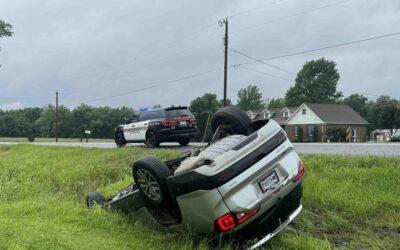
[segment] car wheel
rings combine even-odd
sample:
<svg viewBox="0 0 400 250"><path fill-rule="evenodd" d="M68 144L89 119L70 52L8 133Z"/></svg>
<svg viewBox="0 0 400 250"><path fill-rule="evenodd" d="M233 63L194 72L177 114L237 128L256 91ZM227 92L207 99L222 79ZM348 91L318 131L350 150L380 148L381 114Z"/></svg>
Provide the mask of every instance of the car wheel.
<svg viewBox="0 0 400 250"><path fill-rule="evenodd" d="M159 144L161 143L158 142L156 134L153 132L148 132L146 135L146 143L145 141L146 146L151 147L159 147Z"/></svg>
<svg viewBox="0 0 400 250"><path fill-rule="evenodd" d="M187 146L189 144L190 140L190 138L183 138L178 141L181 146Z"/></svg>
<svg viewBox="0 0 400 250"><path fill-rule="evenodd" d="M249 127L251 123L250 119L245 112L242 111L238 108L233 106L229 106L221 109L216 112L213 116L211 122L211 127L213 134L219 134L219 138L226 137L224 136L236 134L248 135L249 131Z"/></svg>
<svg viewBox="0 0 400 250"><path fill-rule="evenodd" d="M87 207L91 208L92 207L97 204L97 205L101 205L105 204L107 200L106 199L101 193L97 192L92 192L88 194L86 198Z"/></svg>
<svg viewBox="0 0 400 250"><path fill-rule="evenodd" d="M117 132L116 130L115 137L115 142L117 146L118 147L122 147L126 145L126 141L124 137L123 131L122 130L118 130Z"/></svg>
<svg viewBox="0 0 400 250"><path fill-rule="evenodd" d="M156 158L152 156L147 156L140 159L134 163L132 171L135 182L138 186L141 195L146 204L154 206L158 206L167 202L168 202L169 198L168 190L165 178L173 174L171 170L162 162Z"/></svg>

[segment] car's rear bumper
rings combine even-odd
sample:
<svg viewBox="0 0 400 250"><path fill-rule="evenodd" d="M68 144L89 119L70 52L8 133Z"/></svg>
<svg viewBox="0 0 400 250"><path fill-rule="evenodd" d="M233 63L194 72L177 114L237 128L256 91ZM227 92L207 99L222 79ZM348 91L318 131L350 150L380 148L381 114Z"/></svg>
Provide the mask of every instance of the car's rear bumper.
<svg viewBox="0 0 400 250"><path fill-rule="evenodd" d="M175 142L183 138L194 138L196 134L196 130L197 129L193 128L178 130L174 130L167 128L169 129L165 129L157 131L156 130L157 137L160 142Z"/></svg>
<svg viewBox="0 0 400 250"><path fill-rule="evenodd" d="M251 246L249 249L255 249L259 247L268 241L281 231L284 228L294 220L300 213L302 209L302 205L300 203L300 205L293 213L289 215L287 219L283 222L274 230L270 233L266 235Z"/></svg>

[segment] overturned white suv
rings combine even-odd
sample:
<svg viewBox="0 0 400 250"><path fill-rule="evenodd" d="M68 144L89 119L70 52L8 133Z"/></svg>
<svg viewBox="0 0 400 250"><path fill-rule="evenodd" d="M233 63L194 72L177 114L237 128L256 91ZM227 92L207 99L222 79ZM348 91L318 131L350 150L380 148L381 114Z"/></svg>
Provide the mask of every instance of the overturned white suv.
<svg viewBox="0 0 400 250"><path fill-rule="evenodd" d="M250 248L258 247L270 239L293 220L301 211L302 186L305 170L302 163L282 128L272 120L263 120L251 122L245 113L233 106L220 109L214 114L211 124L213 138L207 147L193 149L177 158L163 162L152 156L143 157L134 163L132 169L135 182L112 197L105 198L98 192L89 193L86 205L91 206L95 203L128 212L144 207L162 225L167 226L187 223L195 232L222 237L236 235L236 238L249 239L251 244Z"/></svg>

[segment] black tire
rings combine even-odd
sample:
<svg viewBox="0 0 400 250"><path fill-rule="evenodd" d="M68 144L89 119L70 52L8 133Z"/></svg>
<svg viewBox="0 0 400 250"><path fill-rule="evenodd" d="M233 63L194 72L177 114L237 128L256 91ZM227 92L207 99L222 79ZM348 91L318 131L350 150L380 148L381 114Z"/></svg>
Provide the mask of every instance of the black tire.
<svg viewBox="0 0 400 250"><path fill-rule="evenodd" d="M153 206L157 206L168 203L170 200L168 189L166 182L167 177L173 174L173 173L165 164L155 157L151 156L147 156L142 158L135 162L132 168L133 176L134 180L137 185L145 204Z"/></svg>
<svg viewBox="0 0 400 250"><path fill-rule="evenodd" d="M211 126L213 134L214 134L219 126L228 126L231 131L230 132L234 134L238 134L247 135L249 134L249 127L251 123L250 119L245 112L242 111L238 108L233 106L229 106L219 109L213 116L211 122Z"/></svg>
<svg viewBox="0 0 400 250"><path fill-rule="evenodd" d="M159 147L160 143L158 141L157 137L155 133L150 131L146 135L146 139L145 143L147 147Z"/></svg>
<svg viewBox="0 0 400 250"><path fill-rule="evenodd" d="M120 129L115 132L115 142L117 146L118 147L122 147L126 145L126 141L122 130Z"/></svg>
<svg viewBox="0 0 400 250"><path fill-rule="evenodd" d="M97 205L101 205L105 204L107 200L106 199L101 193L97 192L91 192L87 195L86 199L86 203L88 208L90 208L97 204Z"/></svg>
<svg viewBox="0 0 400 250"><path fill-rule="evenodd" d="M178 143L182 146L187 146L189 144L190 140L190 138L188 137L184 138L179 139Z"/></svg>

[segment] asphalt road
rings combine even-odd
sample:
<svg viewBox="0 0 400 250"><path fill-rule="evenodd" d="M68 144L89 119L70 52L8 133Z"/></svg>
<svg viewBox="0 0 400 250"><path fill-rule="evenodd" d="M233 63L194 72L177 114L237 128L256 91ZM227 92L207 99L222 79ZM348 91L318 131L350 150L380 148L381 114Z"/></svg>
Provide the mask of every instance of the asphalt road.
<svg viewBox="0 0 400 250"><path fill-rule="evenodd" d="M367 155L390 156L400 156L400 143L353 143L349 144L345 143L293 143L298 153L307 154L334 154L357 155ZM34 142L33 145L52 146L75 146L84 147L107 148L114 148L116 147L114 143L104 142L105 143L97 142L82 143L78 142L61 142L57 143L53 142ZM161 148L184 151L191 148L191 147L202 146L202 143L192 143L185 147L181 147L178 143L161 143ZM0 145L12 145L19 144L18 142L0 142ZM126 146L145 146L141 143L131 143Z"/></svg>

